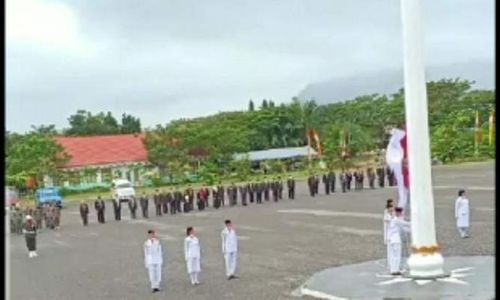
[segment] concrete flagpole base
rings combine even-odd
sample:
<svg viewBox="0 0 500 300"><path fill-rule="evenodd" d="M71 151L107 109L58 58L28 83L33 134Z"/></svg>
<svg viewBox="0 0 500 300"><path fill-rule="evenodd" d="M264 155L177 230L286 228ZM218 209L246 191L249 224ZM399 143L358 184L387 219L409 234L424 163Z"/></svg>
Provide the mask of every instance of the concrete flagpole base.
<svg viewBox="0 0 500 300"><path fill-rule="evenodd" d="M428 254L412 253L407 261L408 266L410 271L407 277L411 278L420 279L425 279L442 278L447 276L443 269L444 259L440 253Z"/></svg>

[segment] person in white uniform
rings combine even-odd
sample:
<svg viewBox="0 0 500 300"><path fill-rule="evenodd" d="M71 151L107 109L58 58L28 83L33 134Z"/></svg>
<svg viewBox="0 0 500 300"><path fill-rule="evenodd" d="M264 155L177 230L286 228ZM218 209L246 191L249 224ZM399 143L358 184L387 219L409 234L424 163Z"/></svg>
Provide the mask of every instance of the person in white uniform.
<svg viewBox="0 0 500 300"><path fill-rule="evenodd" d="M384 244L387 245L388 243L388 238L387 231L392 217L394 204L392 199L388 199L386 203L386 206L384 210L383 220L384 230ZM387 252L387 266L389 263L389 252Z"/></svg>
<svg viewBox="0 0 500 300"><path fill-rule="evenodd" d="M465 191L461 189L458 193L458 197L455 202L455 214L456 222L459 233L462 238L468 238L469 236L468 232L469 226L470 213L469 200L465 196Z"/></svg>
<svg viewBox="0 0 500 300"><path fill-rule="evenodd" d="M198 239L195 235L193 227L188 227L186 233L187 236L184 241L184 251L187 268L188 275L190 276L191 284L194 285L200 284L199 279L199 274L201 271L200 256L201 258L200 244Z"/></svg>
<svg viewBox="0 0 500 300"><path fill-rule="evenodd" d="M144 244L145 266L149 272L149 277L153 294L159 291L160 284L161 278L161 273L163 261L163 256L162 247L160 241L156 237L156 232L153 230L148 230L148 238Z"/></svg>
<svg viewBox="0 0 500 300"><path fill-rule="evenodd" d="M387 235L388 241L387 248L389 263L389 271L391 275L401 275L401 262L402 250L401 235L402 231L411 232L410 223L402 218L403 209L399 207L394 208L394 213L389 224Z"/></svg>
<svg viewBox="0 0 500 300"><path fill-rule="evenodd" d="M238 244L238 238L235 231L233 226L230 220L225 220L225 228L221 231L222 247L222 252L224 256L225 262L226 276L228 280L237 278L235 274L237 264Z"/></svg>

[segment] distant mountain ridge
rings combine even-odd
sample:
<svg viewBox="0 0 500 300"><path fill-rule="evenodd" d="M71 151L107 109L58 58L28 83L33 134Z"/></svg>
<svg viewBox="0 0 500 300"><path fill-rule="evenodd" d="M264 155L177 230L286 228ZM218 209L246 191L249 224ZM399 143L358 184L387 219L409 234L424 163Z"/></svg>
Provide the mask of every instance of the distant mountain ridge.
<svg viewBox="0 0 500 300"><path fill-rule="evenodd" d="M298 93L298 97L305 100L314 99L320 104L336 103L341 101L353 99L359 96L373 94L385 94L389 95L395 93L404 86L403 70L388 69L380 72L347 77L333 78L328 80L307 85L303 90ZM474 89L495 89L495 75L494 62L490 61L471 61L469 62L443 65L430 66L427 70L426 75L426 81L434 81L446 78L459 78L477 82L473 86Z"/></svg>

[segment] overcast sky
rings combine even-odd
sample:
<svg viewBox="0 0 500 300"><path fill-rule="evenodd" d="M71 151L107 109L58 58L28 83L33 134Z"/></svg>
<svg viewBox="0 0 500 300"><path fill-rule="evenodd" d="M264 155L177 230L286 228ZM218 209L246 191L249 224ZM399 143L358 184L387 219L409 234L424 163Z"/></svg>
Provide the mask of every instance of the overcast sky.
<svg viewBox="0 0 500 300"><path fill-rule="evenodd" d="M54 124L60 129L68 126L67 118L79 108L93 112L110 111L118 117L124 112L140 117L143 126L152 126L183 117L203 116L220 111L246 109L249 99L272 98L276 103L287 102L308 84L334 77L342 78L402 67L400 0L300 0L201 1L197 0L98 0L47 1L39 0L6 0L6 33L7 37L6 70L6 130L22 132L29 129L31 124ZM445 64L481 60L494 61L494 0L425 0L424 5L426 40L426 59L428 64Z"/></svg>

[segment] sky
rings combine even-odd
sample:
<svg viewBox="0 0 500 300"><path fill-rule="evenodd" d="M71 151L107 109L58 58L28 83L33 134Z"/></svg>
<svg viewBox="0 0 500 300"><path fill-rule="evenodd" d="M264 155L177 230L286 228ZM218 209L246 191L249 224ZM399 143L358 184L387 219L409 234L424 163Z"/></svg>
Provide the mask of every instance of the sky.
<svg viewBox="0 0 500 300"><path fill-rule="evenodd" d="M161 0L101 0L97 1L79 0L64 1L46 0L6 0L6 130L20 132L28 131L31 125L54 124L60 129L68 127L67 118L81 108L93 112L110 111L118 118L123 112L139 117L144 127L153 127L176 119L204 116L221 111L246 110L249 100L273 99L275 103L288 102L309 84L331 78L355 78L364 74L403 67L400 0L300 0L241 0L235 1ZM423 0L426 64L433 65L461 63L480 60L494 63L494 0Z"/></svg>

